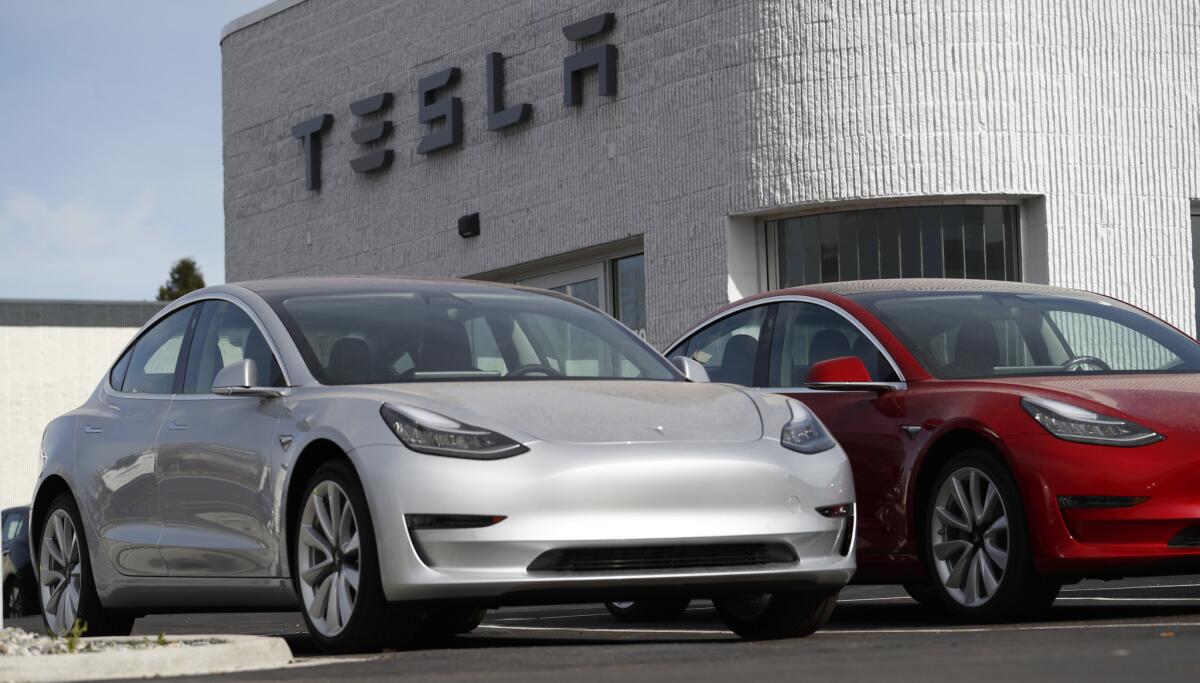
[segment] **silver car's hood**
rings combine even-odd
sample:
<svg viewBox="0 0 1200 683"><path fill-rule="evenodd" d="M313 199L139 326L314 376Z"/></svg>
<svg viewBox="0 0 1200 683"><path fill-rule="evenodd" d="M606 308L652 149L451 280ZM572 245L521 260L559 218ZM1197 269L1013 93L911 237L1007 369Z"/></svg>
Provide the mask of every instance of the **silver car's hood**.
<svg viewBox="0 0 1200 683"><path fill-rule="evenodd" d="M391 402L425 407L462 421L499 430L516 430L537 440L574 444L682 442L745 442L758 440L763 436L762 421L756 402L745 392L732 386L669 381L567 380L532 380L522 381L426 383L388 386Z"/></svg>

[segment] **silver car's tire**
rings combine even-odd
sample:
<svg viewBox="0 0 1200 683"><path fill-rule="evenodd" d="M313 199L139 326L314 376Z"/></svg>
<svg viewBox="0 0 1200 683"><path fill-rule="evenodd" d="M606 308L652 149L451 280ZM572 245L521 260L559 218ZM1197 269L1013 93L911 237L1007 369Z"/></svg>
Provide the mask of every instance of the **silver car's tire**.
<svg viewBox="0 0 1200 683"><path fill-rule="evenodd" d="M713 599L718 613L729 628L740 637L750 640L762 640L803 637L812 634L828 621L836 605L838 592L806 592L777 593L752 596Z"/></svg>
<svg viewBox="0 0 1200 683"><path fill-rule="evenodd" d="M994 621L1031 615L1048 607L1057 593L1059 585L1037 576L1032 563L1032 549L1022 502L1016 484L1007 468L986 451L968 450L952 458L944 465L935 482L925 513L924 555L934 594L941 606L954 615L967 620Z"/></svg>
<svg viewBox="0 0 1200 683"><path fill-rule="evenodd" d="M386 646L401 647L410 643L419 622L419 613L402 607L389 605L382 590L374 530L364 494L356 474L345 460L335 460L322 465L309 480L291 528L291 541L294 583L309 631L321 649L331 653L376 651Z"/></svg>
<svg viewBox="0 0 1200 683"><path fill-rule="evenodd" d="M421 627L419 637L420 641L427 643L435 643L459 635L471 632L477 628L486 616L488 609L479 607L469 606L435 607L428 609Z"/></svg>
<svg viewBox="0 0 1200 683"><path fill-rule="evenodd" d="M135 618L127 613L105 609L101 603L95 589L86 539L77 506L70 494L60 494L46 509L39 532L37 574L39 596L43 620L48 631L59 636L68 634L78 621L85 636L130 635Z"/></svg>
<svg viewBox="0 0 1200 683"><path fill-rule="evenodd" d="M671 621L680 618L690 604L690 598L687 597L629 601L613 601L605 603L605 607L613 617L619 621L630 623L640 623L664 621Z"/></svg>

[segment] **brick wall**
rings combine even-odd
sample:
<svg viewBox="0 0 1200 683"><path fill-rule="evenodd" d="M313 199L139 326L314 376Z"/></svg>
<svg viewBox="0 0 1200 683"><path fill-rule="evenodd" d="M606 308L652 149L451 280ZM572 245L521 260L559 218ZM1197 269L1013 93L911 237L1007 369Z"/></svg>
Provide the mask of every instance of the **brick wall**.
<svg viewBox="0 0 1200 683"><path fill-rule="evenodd" d="M1200 30L1190 3L1061 0L864 2L677 0L542 2L308 0L233 33L222 41L227 277L232 280L299 274L401 274L467 276L642 234L647 258L649 338L660 346L727 298L729 217L835 202L963 195L1035 197L1045 249L1028 239L1027 270L1055 284L1084 287L1126 298L1190 330L1193 316L1188 205L1200 192L1196 161ZM599 99L589 77L582 108L562 107L562 58L578 49L561 35L561 26L605 11L616 12L616 28L606 39L620 48L618 96ZM462 69L462 79L448 94L463 97L465 122L462 148L418 156L417 80L452 65ZM349 102L384 90L395 93L392 168L373 177L353 173L348 162L365 151L350 140ZM499 133L484 130L484 55L494 50L506 54L507 103L532 102L532 120ZM291 125L322 112L336 117L323 139L323 189L313 194L304 187L301 145L289 132ZM454 230L458 215L480 212L483 236L465 241Z"/></svg>

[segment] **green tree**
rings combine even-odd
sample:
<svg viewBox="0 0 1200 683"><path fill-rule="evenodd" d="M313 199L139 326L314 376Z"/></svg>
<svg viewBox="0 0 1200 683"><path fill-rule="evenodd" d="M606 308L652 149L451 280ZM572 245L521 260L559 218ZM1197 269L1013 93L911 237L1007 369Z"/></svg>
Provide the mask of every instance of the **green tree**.
<svg viewBox="0 0 1200 683"><path fill-rule="evenodd" d="M174 264L169 273L168 281L158 289L157 301L172 301L188 293L205 287L205 282L202 274L195 260L191 258L182 258Z"/></svg>

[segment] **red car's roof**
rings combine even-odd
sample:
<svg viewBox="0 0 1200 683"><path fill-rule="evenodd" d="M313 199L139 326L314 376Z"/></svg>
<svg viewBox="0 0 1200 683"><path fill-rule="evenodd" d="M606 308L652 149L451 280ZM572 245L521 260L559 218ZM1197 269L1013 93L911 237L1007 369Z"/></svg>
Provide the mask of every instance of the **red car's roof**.
<svg viewBox="0 0 1200 683"><path fill-rule="evenodd" d="M845 281L800 286L775 291L771 294L802 294L808 292L823 292L834 295L845 296L885 292L978 292L1055 294L1071 296L1091 294L1080 290L1045 285L994 280L930 278L897 279Z"/></svg>

